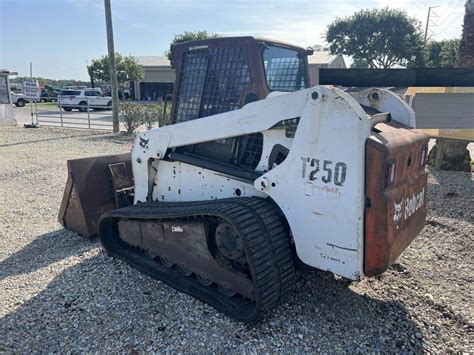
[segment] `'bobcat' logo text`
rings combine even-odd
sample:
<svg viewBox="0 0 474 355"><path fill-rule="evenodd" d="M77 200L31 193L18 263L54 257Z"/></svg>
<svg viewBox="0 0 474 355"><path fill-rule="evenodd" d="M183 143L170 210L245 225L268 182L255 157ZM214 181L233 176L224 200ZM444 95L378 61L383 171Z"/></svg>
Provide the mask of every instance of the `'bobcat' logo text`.
<svg viewBox="0 0 474 355"><path fill-rule="evenodd" d="M410 197L402 198L399 204L394 202L393 220L396 225L397 230L398 230L401 222L406 220L417 211L425 204L425 192L423 187L421 192L417 194L415 193Z"/></svg>

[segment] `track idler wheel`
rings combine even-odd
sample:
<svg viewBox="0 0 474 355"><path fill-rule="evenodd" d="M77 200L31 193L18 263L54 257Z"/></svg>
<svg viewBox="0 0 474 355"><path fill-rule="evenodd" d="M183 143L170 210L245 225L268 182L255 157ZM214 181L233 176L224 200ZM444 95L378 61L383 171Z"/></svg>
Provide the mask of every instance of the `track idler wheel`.
<svg viewBox="0 0 474 355"><path fill-rule="evenodd" d="M244 255L244 247L243 242L239 234L232 225L226 222L221 222L216 228L215 234L216 244L220 252L227 258L231 260L236 260Z"/></svg>

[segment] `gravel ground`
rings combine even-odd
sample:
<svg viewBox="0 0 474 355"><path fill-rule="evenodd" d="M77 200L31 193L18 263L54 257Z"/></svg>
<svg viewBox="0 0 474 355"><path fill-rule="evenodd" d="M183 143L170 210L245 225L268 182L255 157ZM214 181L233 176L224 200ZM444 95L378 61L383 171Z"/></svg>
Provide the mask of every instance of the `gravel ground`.
<svg viewBox="0 0 474 355"><path fill-rule="evenodd" d="M473 268L474 217L473 210L474 183L470 173L441 172L431 171L428 194L429 217L425 229L388 272L379 277L348 285L325 272L299 272L296 292L290 302L280 307L259 324L249 325L234 321L202 303L138 272L120 261L108 257L102 250L97 240L88 240L62 228L56 221L67 173L66 159L130 151L131 138L83 131L46 128L34 130L19 128L2 128L0 132L0 290L0 351L31 352L128 351L159 350L204 352L243 351L272 351L417 352L474 351Z"/></svg>

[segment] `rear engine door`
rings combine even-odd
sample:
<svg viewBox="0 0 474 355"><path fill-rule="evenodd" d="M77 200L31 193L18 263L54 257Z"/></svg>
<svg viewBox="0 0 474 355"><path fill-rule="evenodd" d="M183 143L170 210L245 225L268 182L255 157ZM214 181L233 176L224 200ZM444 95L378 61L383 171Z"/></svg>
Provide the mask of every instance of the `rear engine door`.
<svg viewBox="0 0 474 355"><path fill-rule="evenodd" d="M422 133L414 130L396 127L396 123L386 124L381 123L376 126L377 132L368 139L366 147L366 195L364 272L366 276L375 276L386 270L421 231L425 225L426 215L426 202L427 176L426 165L428 149L428 137Z"/></svg>

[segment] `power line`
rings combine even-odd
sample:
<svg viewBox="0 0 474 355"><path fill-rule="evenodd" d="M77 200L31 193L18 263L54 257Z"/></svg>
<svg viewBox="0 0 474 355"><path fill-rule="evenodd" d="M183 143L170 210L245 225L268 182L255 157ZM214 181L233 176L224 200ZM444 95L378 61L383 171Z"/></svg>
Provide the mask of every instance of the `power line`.
<svg viewBox="0 0 474 355"><path fill-rule="evenodd" d="M460 9L463 10L463 5L462 7L461 2L464 0L460 0L456 5L452 6L452 10L445 16L444 15L444 19L439 23L439 26L442 26L447 20L449 18L459 9L459 6L461 6Z"/></svg>
<svg viewBox="0 0 474 355"><path fill-rule="evenodd" d="M447 22L446 22L448 18L444 19L446 20L442 22L445 24L441 26L439 26L439 33L441 33L446 29L450 28L456 21L459 21L461 26L462 18L462 17L464 10L462 7L459 11L452 13L456 15L451 21Z"/></svg>
<svg viewBox="0 0 474 355"><path fill-rule="evenodd" d="M451 0L448 4L436 7L442 7L442 9L435 11L428 9L428 15L425 32L425 39L428 39L428 33L431 38L437 37L441 33L443 33L445 29L450 27L453 23L459 19L458 9L461 9L461 14L463 10L461 3L465 0ZM441 18L441 22L433 21L433 17ZM443 15L437 15L439 11ZM436 27L435 31L432 27ZM454 20L452 18L454 14ZM448 12L446 11L451 10Z"/></svg>

